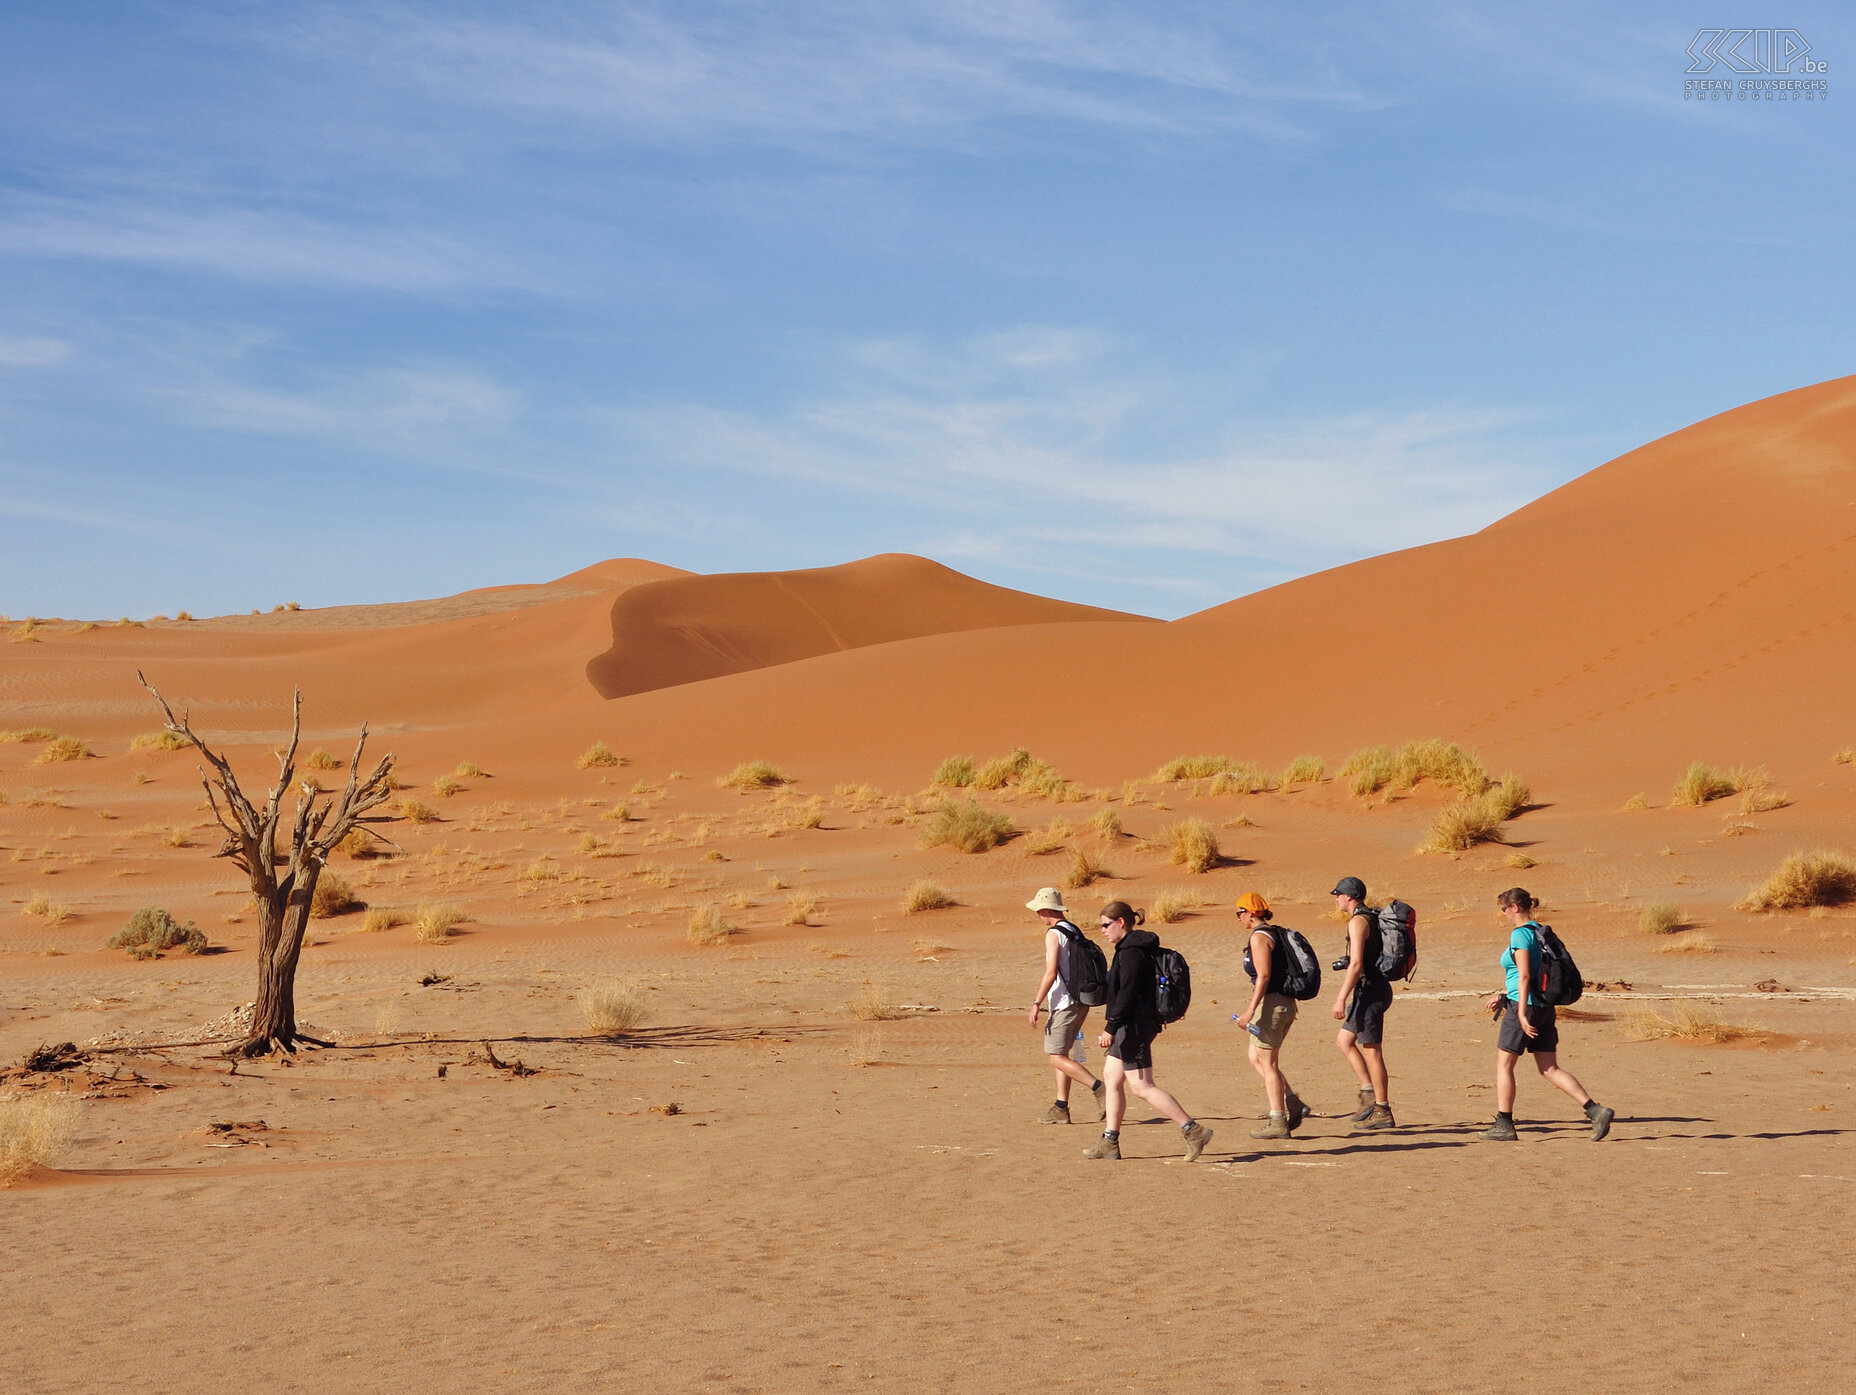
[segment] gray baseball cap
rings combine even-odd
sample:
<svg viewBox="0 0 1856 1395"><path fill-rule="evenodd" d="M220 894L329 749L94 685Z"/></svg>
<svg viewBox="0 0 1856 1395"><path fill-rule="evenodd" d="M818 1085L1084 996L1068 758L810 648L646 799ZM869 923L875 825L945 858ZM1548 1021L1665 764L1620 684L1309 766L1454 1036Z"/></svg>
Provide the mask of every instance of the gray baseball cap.
<svg viewBox="0 0 1856 1395"><path fill-rule="evenodd" d="M1362 901L1366 899L1366 887L1362 880L1356 877L1348 876L1341 879L1330 894L1338 896L1343 895Z"/></svg>

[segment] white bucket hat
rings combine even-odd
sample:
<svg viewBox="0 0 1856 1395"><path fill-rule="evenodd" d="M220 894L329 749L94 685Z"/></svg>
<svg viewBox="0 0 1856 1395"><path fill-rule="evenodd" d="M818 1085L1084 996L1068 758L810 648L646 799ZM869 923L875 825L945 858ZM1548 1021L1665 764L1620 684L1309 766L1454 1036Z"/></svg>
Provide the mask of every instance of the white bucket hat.
<svg viewBox="0 0 1856 1395"><path fill-rule="evenodd" d="M1031 901L1026 903L1026 908L1033 911L1053 911L1064 914L1068 914L1060 890L1055 887L1044 887L1039 890Z"/></svg>

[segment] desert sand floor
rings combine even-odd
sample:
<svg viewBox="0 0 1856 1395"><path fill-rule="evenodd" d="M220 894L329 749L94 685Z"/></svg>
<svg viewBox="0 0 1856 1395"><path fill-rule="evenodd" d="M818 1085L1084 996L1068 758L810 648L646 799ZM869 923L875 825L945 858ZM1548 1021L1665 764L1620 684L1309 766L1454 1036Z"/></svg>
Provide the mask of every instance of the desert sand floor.
<svg viewBox="0 0 1856 1395"><path fill-rule="evenodd" d="M1852 1371L1839 1319L1851 1276L1852 1021L1843 951L1715 956L1702 972L1654 975L1640 947L1603 955L1634 987L1590 994L1564 1032L1563 1060L1620 1113L1610 1141L1594 1146L1569 1100L1524 1079L1519 1145L1474 1140L1490 1111L1492 1036L1471 964L1500 934L1440 936L1448 981L1419 980L1390 1015L1396 1133L1352 1137L1342 1113L1353 1093L1320 1002L1305 1007L1284 1062L1321 1116L1285 1145L1247 1139L1263 1101L1234 1027L1233 940L1221 915L1160 928L1202 967L1193 1013L1160 1041L1159 1074L1218 1135L1198 1165L1180 1162L1176 1130L1135 1104L1120 1165L1084 1163L1091 1107L1069 1128L1036 1125L1050 1082L1021 1006L1035 984L1037 927L971 929L923 963L863 928L814 929L815 942L699 950L619 940L595 927L472 932L443 947L342 934L308 952L301 1016L340 1045L229 1069L209 1048L106 1051L64 1084L86 1089L79 1137L60 1167L0 1196L14 1321L7 1388L40 1395L101 1387L519 1391L642 1388L761 1390L1236 1389L1498 1390L1522 1380L1552 1388L1843 1389ZM242 996L251 962L240 953L151 963L10 956L0 1054L13 1061L42 1039L180 1039ZM1768 1035L1723 1048L1625 1040L1627 1015L1668 991ZM649 985L655 1022L628 1039L589 1038L574 1002L575 985L606 971ZM857 1022L843 1003L874 972L911 1011L897 1020ZM1793 991L1754 991L1756 973Z"/></svg>

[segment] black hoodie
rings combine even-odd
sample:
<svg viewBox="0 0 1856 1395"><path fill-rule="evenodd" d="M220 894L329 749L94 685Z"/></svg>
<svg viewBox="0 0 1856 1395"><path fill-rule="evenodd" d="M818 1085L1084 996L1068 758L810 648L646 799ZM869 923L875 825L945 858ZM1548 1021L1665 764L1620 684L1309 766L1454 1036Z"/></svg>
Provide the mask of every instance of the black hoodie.
<svg viewBox="0 0 1856 1395"><path fill-rule="evenodd" d="M1125 1027L1133 1038L1152 1038L1161 1030L1156 1003L1156 977L1150 951L1160 946L1157 934L1141 929L1132 929L1119 941L1109 970L1106 995L1106 1030L1112 1034Z"/></svg>

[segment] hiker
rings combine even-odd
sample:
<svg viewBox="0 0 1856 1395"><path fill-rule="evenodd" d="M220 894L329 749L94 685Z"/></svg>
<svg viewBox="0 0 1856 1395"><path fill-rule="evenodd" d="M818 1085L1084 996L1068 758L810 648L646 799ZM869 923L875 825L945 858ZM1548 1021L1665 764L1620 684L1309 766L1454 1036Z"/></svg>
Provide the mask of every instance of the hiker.
<svg viewBox="0 0 1856 1395"><path fill-rule="evenodd" d="M1253 890L1237 898L1236 913L1241 928L1249 933L1243 963L1253 983L1252 997L1244 1012L1234 1020L1252 1037L1248 1045L1248 1059L1263 1081L1268 1103L1268 1123L1250 1134L1253 1139L1282 1139L1290 1137L1308 1112L1279 1067L1279 1052L1299 1010L1296 1000L1284 993L1285 956L1272 923L1273 916L1264 898Z"/></svg>
<svg viewBox="0 0 1856 1395"><path fill-rule="evenodd" d="M1494 1123L1477 1136L1486 1141L1515 1141L1518 1136L1512 1119L1516 1092L1516 1067L1522 1053L1532 1053L1540 1075L1581 1105L1591 1128L1592 1141L1602 1141L1607 1135L1615 1112L1595 1102L1578 1080L1557 1063L1556 1008L1541 995L1544 929L1532 916L1537 901L1523 888L1514 887L1497 894L1498 909L1513 929L1500 962L1506 973L1506 992L1489 998L1486 1006L1499 1016L1496 1077L1497 1114Z"/></svg>
<svg viewBox="0 0 1856 1395"><path fill-rule="evenodd" d="M1044 1046L1055 1076L1056 1101L1039 1117L1041 1123L1066 1124L1071 1122L1069 1100L1072 1082L1087 1086L1097 1107L1096 1120L1106 1119L1103 1083L1069 1053L1082 1033L1089 1009L1072 989L1088 955L1100 963L1100 951L1086 942L1083 932L1069 920L1060 890L1054 887L1041 888L1026 906L1045 924L1045 970L1027 1018L1036 1027L1041 1009L1048 1004L1049 1014L1044 1030ZM1100 1002L1101 996L1087 995Z"/></svg>
<svg viewBox="0 0 1856 1395"><path fill-rule="evenodd" d="M1331 1015L1342 1023L1336 1037L1336 1046L1351 1067L1359 1083L1359 1106L1351 1120L1361 1130L1379 1130L1397 1127L1389 1105L1389 1081L1383 1054L1384 1015L1393 998L1391 986L1378 967L1383 947L1377 909L1366 905L1366 885L1356 876L1341 877L1331 894L1348 920L1348 956L1342 969L1342 981Z"/></svg>
<svg viewBox="0 0 1856 1395"><path fill-rule="evenodd" d="M1156 979L1150 952L1159 947L1158 937L1140 928L1145 914L1118 900L1104 905L1099 918L1100 929L1115 950L1108 977L1105 1026L1098 1043L1105 1050L1104 1079L1106 1102L1105 1129L1101 1141L1083 1153L1090 1160L1120 1160L1119 1133L1130 1091L1178 1124L1185 1142L1185 1160L1194 1162L1212 1138L1212 1131L1189 1116L1174 1096L1154 1083L1151 1047L1162 1026L1156 1001Z"/></svg>

